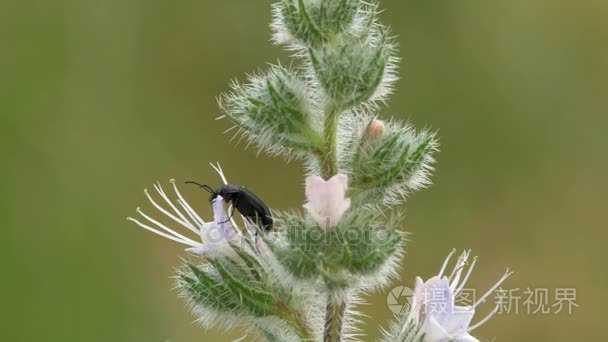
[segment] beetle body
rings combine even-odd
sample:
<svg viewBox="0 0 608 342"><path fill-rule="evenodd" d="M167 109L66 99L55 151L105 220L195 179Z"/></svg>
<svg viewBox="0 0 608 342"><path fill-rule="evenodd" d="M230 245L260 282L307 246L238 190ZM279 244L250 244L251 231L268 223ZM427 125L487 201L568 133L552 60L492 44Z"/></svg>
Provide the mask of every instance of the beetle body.
<svg viewBox="0 0 608 342"><path fill-rule="evenodd" d="M273 230L273 220L269 209L260 198L251 191L243 186L228 184L222 185L219 189L215 190L206 185L201 185L194 182L186 182L189 183L196 184L210 192L210 196L209 201L212 203L220 195L226 203L231 203L234 209L240 211L238 212L252 222L256 224L265 231L269 231ZM229 214L231 218L233 213Z"/></svg>
<svg viewBox="0 0 608 342"><path fill-rule="evenodd" d="M273 220L269 209L260 198L248 189L242 186L227 184L221 187L211 195L210 201L213 201L219 195L227 202L232 204L235 209L238 210L240 214L257 224L266 231L273 230Z"/></svg>

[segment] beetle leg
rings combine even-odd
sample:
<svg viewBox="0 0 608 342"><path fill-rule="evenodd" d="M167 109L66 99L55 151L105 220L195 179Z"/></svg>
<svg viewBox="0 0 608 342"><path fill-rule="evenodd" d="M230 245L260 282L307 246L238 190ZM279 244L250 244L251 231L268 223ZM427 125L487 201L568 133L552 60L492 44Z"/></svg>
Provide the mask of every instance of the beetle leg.
<svg viewBox="0 0 608 342"><path fill-rule="evenodd" d="M232 204L232 210L227 220L219 223L226 223L230 221L231 221L238 205L238 198L234 200Z"/></svg>
<svg viewBox="0 0 608 342"><path fill-rule="evenodd" d="M226 221L218 222L221 224L225 223L230 222L233 216L236 209L236 208L233 207L231 212L229 216Z"/></svg>

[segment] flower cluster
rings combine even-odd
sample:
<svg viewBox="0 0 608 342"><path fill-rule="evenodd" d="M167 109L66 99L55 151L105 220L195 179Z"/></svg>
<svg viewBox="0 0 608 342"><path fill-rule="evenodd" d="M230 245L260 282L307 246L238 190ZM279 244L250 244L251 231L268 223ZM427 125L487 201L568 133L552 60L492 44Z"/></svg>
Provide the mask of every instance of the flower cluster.
<svg viewBox="0 0 608 342"><path fill-rule="evenodd" d="M509 270L480 298L471 306L457 306L455 301L465 287L477 262L476 256L469 265L470 250L462 252L450 273L446 274L447 267L456 250L454 249L445 260L438 274L425 281L417 276L411 306L407 314L400 320L394 323L390 330L384 332L386 341L404 341L447 342L451 341L464 342L480 342L470 333L491 319L501 307L497 304L487 316L475 324L471 325L477 307L485 301L512 274Z"/></svg>
<svg viewBox="0 0 608 342"><path fill-rule="evenodd" d="M191 255L177 275L177 286L203 327L243 327L247 333L269 341L346 341L359 336L356 305L359 295L386 285L397 273L407 235L402 229L399 207L411 193L428 185L438 144L434 132L416 130L403 122L379 119L380 104L389 95L396 77L396 50L387 27L378 22L378 5L362 0L280 0L274 7L273 40L291 51L297 68L290 69L277 65L242 82L233 82L230 90L218 99L223 116L234 126L229 129L272 156L301 159L305 166L305 201L299 210L286 211L272 210L248 188L229 184L219 165L213 165L224 183L221 189L203 188L212 193L213 220L205 221L184 198L172 179L173 194L166 193L159 183L154 185L157 196L144 192L151 204L164 218L159 220L137 209L141 217L128 219L142 228L186 246ZM465 252L459 258L452 274L444 276L447 261L439 274L426 282L417 278L415 302L409 313L385 333L386 341L476 341L469 333L487 319L470 326L475 307L463 308L454 306L454 298L467 280L475 263L463 274L470 252ZM438 313L428 309L437 304L422 296L427 290L442 291L448 308L464 310L460 315Z"/></svg>
<svg viewBox="0 0 608 342"><path fill-rule="evenodd" d="M136 212L144 219L146 223L134 218L127 218L142 228L161 236L188 246L187 251L197 254L216 255L236 256L230 246L238 243L242 237L241 231L233 220L229 220L225 210L223 198L219 195L213 203L213 210L214 216L213 221L205 222L188 203L180 193L173 178L170 182L174 190L177 204L181 209L177 207L165 192L159 182L153 186L156 191L170 209L168 210L156 202L146 189L145 194L153 206L163 214L190 232L199 236L200 242L168 227L145 213L139 207ZM246 222L247 227L251 225Z"/></svg>

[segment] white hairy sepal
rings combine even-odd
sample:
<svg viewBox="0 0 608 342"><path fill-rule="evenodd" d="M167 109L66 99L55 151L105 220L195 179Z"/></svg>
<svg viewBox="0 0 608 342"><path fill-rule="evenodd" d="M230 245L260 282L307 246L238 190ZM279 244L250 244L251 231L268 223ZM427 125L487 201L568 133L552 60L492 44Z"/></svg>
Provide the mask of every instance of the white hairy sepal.
<svg viewBox="0 0 608 342"><path fill-rule="evenodd" d="M235 125L226 132L235 130L235 137L240 135L247 140L248 144L253 144L273 155L298 156L308 153L314 153L321 149L322 142L319 125L320 119L319 109L311 101L311 96L306 82L298 77L295 72L286 69L280 66L274 66L264 75L250 76L245 84L233 82L230 92L220 97L218 101L225 117L229 118Z"/></svg>

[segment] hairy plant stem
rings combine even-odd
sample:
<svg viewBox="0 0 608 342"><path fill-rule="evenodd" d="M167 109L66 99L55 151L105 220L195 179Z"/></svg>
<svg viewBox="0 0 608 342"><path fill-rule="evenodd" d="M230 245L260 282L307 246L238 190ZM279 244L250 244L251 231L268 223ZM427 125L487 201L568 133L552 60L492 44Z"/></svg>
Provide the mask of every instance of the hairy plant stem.
<svg viewBox="0 0 608 342"><path fill-rule="evenodd" d="M330 293L327 301L325 325L324 330L324 342L338 342L342 341L342 336L344 321L347 305L345 296L334 293Z"/></svg>
<svg viewBox="0 0 608 342"><path fill-rule="evenodd" d="M329 108L325 114L323 137L324 142L322 155L318 156L321 166L321 175L326 181L338 173L337 156L337 132L340 114L340 110L336 108Z"/></svg>
<svg viewBox="0 0 608 342"><path fill-rule="evenodd" d="M337 134L339 119L341 113L339 109L335 107L328 107L325 112L324 128L323 135L324 142L323 151L319 157L321 168L321 175L324 179L328 180L338 173L337 152ZM324 342L340 342L342 339L342 333L347 303L345 297L330 290L327 301L326 314L324 329Z"/></svg>

